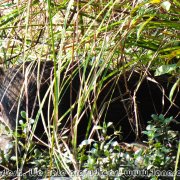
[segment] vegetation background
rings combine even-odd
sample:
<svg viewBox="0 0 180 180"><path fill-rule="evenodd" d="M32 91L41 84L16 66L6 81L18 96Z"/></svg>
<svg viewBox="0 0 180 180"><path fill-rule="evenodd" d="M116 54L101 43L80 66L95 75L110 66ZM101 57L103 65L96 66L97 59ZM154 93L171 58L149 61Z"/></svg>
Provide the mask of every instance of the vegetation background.
<svg viewBox="0 0 180 180"><path fill-rule="evenodd" d="M68 67L72 63L82 64L86 67L90 64L93 69L97 69L96 74L92 69L91 74L91 80L83 79L82 90L87 81L90 86L86 91L82 91L77 113L80 113L84 98L88 98L88 95L102 72L111 69L114 73L118 70L124 70L135 69L145 71L154 70L156 75L160 75L169 73L177 79L170 93L169 98L171 99L175 90L179 84L180 48L179 34L180 3L176 0L109 0L92 0L88 1L74 0L11 0L1 0L0 5L0 61L2 66L6 69L14 65L28 61L33 62L37 62L51 60L58 65L56 70L60 72ZM44 169L64 171L67 175L71 176L71 171L86 170L93 170L99 168L110 171L119 169L120 165L126 170L126 165L131 169L148 166L148 169L166 169L171 168L173 172L177 172L180 153L180 144L178 149L178 139L175 140L176 146L173 151L167 144L172 142L176 136L171 134L166 142L162 141L162 137L154 143L150 143L148 148L140 148L138 153L126 152L113 141L114 133L108 141L92 143L92 140L85 141L79 146L77 146L77 133L78 117L74 129L75 133L72 140L72 147L64 141L59 144L54 136L49 134L49 144L46 144L47 150L42 150L37 144L33 144L32 139L25 144L17 145L16 147L21 146L23 153L13 156L10 154L4 154L1 160L2 166L9 170L14 169L22 170L26 175L29 167L34 167ZM55 78L54 90L55 98L55 114L57 113L59 92L58 85L59 79ZM104 124L103 127L98 127L102 133L108 129L111 124ZM158 133L162 126L167 126L166 123L158 126L156 122L153 126ZM41 177L49 177L48 171ZM158 179L158 176L150 176L151 179ZM162 119L165 117L161 116L153 119ZM146 133L150 132L153 129L148 129ZM151 142L153 134L148 140ZM28 139L28 134L23 135ZM64 80L64 86L68 83ZM26 117L25 112L21 115ZM85 151L88 146L89 151ZM176 159L175 163L171 161ZM169 159L165 159L168 155ZM105 133L103 136L107 137Z"/></svg>

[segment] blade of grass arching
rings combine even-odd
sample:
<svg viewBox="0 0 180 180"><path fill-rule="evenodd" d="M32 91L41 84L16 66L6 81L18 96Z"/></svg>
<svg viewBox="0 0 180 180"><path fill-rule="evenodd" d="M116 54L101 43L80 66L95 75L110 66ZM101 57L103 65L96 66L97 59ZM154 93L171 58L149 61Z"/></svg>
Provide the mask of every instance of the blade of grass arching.
<svg viewBox="0 0 180 180"><path fill-rule="evenodd" d="M89 36L87 31L86 31L80 43L78 44L80 45L84 43L84 42L88 42L90 39L94 37L94 32L92 33L90 32ZM111 23L109 23L108 28L108 30L111 30L113 28L120 27L118 26L124 22L124 20L119 20L119 21ZM106 31L107 29L107 25L104 25L104 27L98 28L99 34L101 32L102 33ZM93 28L88 30L91 31L93 30L91 29L93 29L98 26L95 25L94 27L93 24L91 28Z"/></svg>
<svg viewBox="0 0 180 180"><path fill-rule="evenodd" d="M95 76L91 75L93 76L92 79L92 80L89 85L90 86L89 88L91 92L93 90L95 86L94 87L94 82L97 82L97 79L103 71L104 69L105 71L108 70L109 62L104 62L101 64L99 64L99 69L96 74L93 75ZM101 49L98 55L97 56L96 61L92 63L92 70L93 69L94 69L93 67L97 67L98 64L95 64L101 62L97 59L100 59L101 55L101 53L102 55L105 50L106 52L106 46L105 39L106 39L104 36L104 41L103 41ZM88 123L88 127L86 133L86 138L87 138L91 124L92 118L91 120L92 114L94 112L91 112L90 118ZM101 81L101 83L99 82L98 81L98 85L99 83L102 84L100 85L97 93L96 94L98 97L98 93L99 94L101 90L101 86L103 84L103 81ZM95 111L96 106L95 103L96 105L95 101L92 108L92 111ZM107 23L105 28L104 26L104 30L106 30L107 32L108 27L109 27ZM86 58L88 59L87 63L88 62L90 58ZM103 75L104 77L106 73L104 73ZM93 50L93 45L91 46L92 48ZM92 84L92 89L91 87ZM110 57L109 59L111 59ZM106 66L108 67L105 67ZM103 77L102 78L103 80ZM87 82L87 79L86 80Z"/></svg>
<svg viewBox="0 0 180 180"><path fill-rule="evenodd" d="M130 36L132 37L127 37L127 39L126 43L131 46L134 45L138 47L140 47L151 50L155 51L159 48L159 44L157 44L151 41L153 40L149 39L151 40L140 38L140 39L136 41L136 37L134 37Z"/></svg>
<svg viewBox="0 0 180 180"><path fill-rule="evenodd" d="M96 37L97 35L98 37L98 33L100 33L103 26L105 23L105 25L104 29L105 27L105 32L107 32L107 27L109 26L110 20L107 25L105 22L106 17L108 17L108 16L112 10L116 3L116 2L115 0L113 4L113 1L110 1L99 14L100 16L102 12L103 13L106 9L108 6L109 8L104 17L101 21L100 25L99 26L96 31L97 31Z"/></svg>
<svg viewBox="0 0 180 180"><path fill-rule="evenodd" d="M2 27L2 29L4 24L4 28L7 27L8 25L13 23L13 24L18 21L20 21L20 20L16 18L23 13L27 6L26 7L26 2L25 4L21 4L21 6L19 6L15 9L13 10L8 14L4 16L0 17L0 27ZM36 0L30 3L32 4L29 5L33 6L37 4L39 2ZM21 21L27 17L24 17L26 16L22 17Z"/></svg>
<svg viewBox="0 0 180 180"><path fill-rule="evenodd" d="M21 172L22 168L19 169L19 165L20 163L17 161L19 161L18 154L18 140L17 136L18 132L18 124L19 126L18 121L20 119L18 119L20 112L20 110L21 100L23 96L24 86L21 88L20 95L18 103L16 117L16 122L15 120L16 124L16 128L15 131L16 135L15 140L15 149L16 161L17 173L20 169ZM21 162L21 167L23 167L23 163L22 164Z"/></svg>
<svg viewBox="0 0 180 180"><path fill-rule="evenodd" d="M21 170L23 170L23 167L25 163L27 155L29 151L33 136L35 130L36 128L39 117L39 113L38 112L37 117L34 121L33 127L32 128L32 132L33 134L31 134L28 136L27 143L24 145L26 146L25 151L22 158L21 163L20 171ZM33 71L33 63L35 62L32 62L27 68L26 66L25 76L26 78L24 79L29 78L31 78L28 76L31 76L31 71ZM23 92L26 87L24 86L26 86L24 82L22 89L23 89ZM27 117L28 113L26 111L26 120L28 121L29 118ZM43 109L41 108L38 110L40 111Z"/></svg>
<svg viewBox="0 0 180 180"><path fill-rule="evenodd" d="M173 180L176 180L177 176L177 173L179 169L178 168L179 166L178 165L180 161L180 142L179 142L177 155L176 160L176 162L175 167Z"/></svg>
<svg viewBox="0 0 180 180"><path fill-rule="evenodd" d="M72 67L69 67L69 65L71 66L71 61L67 60L63 66L61 68L60 70L59 68L58 75L63 74L63 77L61 79L61 86L60 84L61 88L59 90L59 103L60 105L66 93L70 87L70 84L73 78L76 76L77 76L77 75L79 71L79 67L77 67L73 68L73 70L72 72L71 70L72 79L71 79L70 75L69 77L70 70ZM60 117L59 122L60 124L63 119L62 117L61 117ZM68 111L69 113L69 110ZM66 113L67 115L67 112Z"/></svg>
<svg viewBox="0 0 180 180"><path fill-rule="evenodd" d="M15 10L11 12L7 15L0 17L0 27L2 28L4 24L4 27L8 25L8 23L12 23L13 20L16 21L18 20L16 18L20 15L21 15L24 10L25 7L21 7L21 9L15 9Z"/></svg>
<svg viewBox="0 0 180 180"><path fill-rule="evenodd" d="M169 98L172 103L173 95L176 89L180 83L180 77L174 84L170 91Z"/></svg>
<svg viewBox="0 0 180 180"><path fill-rule="evenodd" d="M80 75L81 79L78 96L77 103L77 112L73 131L74 133L74 135L72 141L73 146L75 151L77 151L77 135L78 125L81 120L82 114L84 113L85 103L87 103L88 99L90 96L90 94L95 86L97 85L93 83L97 81L98 80L94 80L94 77L97 78L99 77L95 74L93 75L95 67L95 64L92 65L90 69L89 66L89 62L90 56L88 56L88 60L86 59L84 64L83 65L82 70L78 71L83 73ZM93 47L94 46L90 47L93 48Z"/></svg>
<svg viewBox="0 0 180 180"><path fill-rule="evenodd" d="M104 11L105 13L105 10L114 2L112 1L108 2L108 3L100 12L89 26L87 30L86 31L86 32L82 38L81 42L78 44L81 45L85 40L86 42L87 37L89 39L90 34L92 34L91 36L94 36L94 32L93 34L91 32L93 28L94 30L93 26L96 24L96 20L101 16ZM103 24L105 18L101 21L101 25L97 28L100 29L101 29L101 27ZM98 32L100 32L99 29ZM115 5L115 2L114 3Z"/></svg>
<svg viewBox="0 0 180 180"><path fill-rule="evenodd" d="M70 12L70 10L74 2L75 1L71 0L68 3L67 8L65 14L64 24L63 28L61 32L61 40L59 49L58 54L60 58L58 61L58 67L57 71L55 67L54 71L55 73L55 89L56 99L55 108L57 112L54 113L58 113L58 105L59 93L59 89L58 89L60 81L60 77L58 73L61 70L62 66L62 60L60 59L64 56L62 56L64 43L65 42L66 32L66 28L67 22ZM52 44L54 47L54 36L53 31L52 18L51 5L51 1L49 0L48 3L48 9L50 25L50 30L51 34ZM61 154L60 148L58 148L59 154L65 167L65 169L68 173L68 167L69 166L65 165L66 163L63 159L62 152ZM58 143L56 131L53 136L54 136L53 139L54 139L52 145L53 145L54 145L55 140L58 146ZM53 52L54 62L56 58L55 55L55 50L53 46ZM51 168L52 170L52 160L53 160L51 156L50 169ZM52 146L51 155L52 156L53 156L53 147L54 146ZM57 123L52 124L55 126L57 126ZM56 66L56 64L53 65ZM57 120L56 122L58 122ZM58 116L57 117L58 119Z"/></svg>
<svg viewBox="0 0 180 180"><path fill-rule="evenodd" d="M23 55L23 62L26 62L25 61L25 52L27 44L27 39L29 26L27 25L29 25L30 11L31 4L31 0L28 0L27 8L27 12L25 20L25 26L26 24L25 29L25 36L24 40ZM28 113L29 115L28 110L28 106L27 108L28 103L26 103L26 112L27 110L26 115L26 119L28 119ZM28 90L26 85L25 87L25 91L27 95ZM24 63L23 64L23 73L24 71L24 70L25 66L24 68ZM26 77L25 80L27 79Z"/></svg>
<svg viewBox="0 0 180 180"><path fill-rule="evenodd" d="M34 133L39 119L40 115L42 115L42 122L46 133L48 138L50 139L45 123L45 121L42 114L42 110L46 99L48 98L49 92L51 88L51 86L49 86L49 88L46 93L45 96L44 96L42 101L40 103L40 95L38 90L37 94L38 92L39 108L39 109L37 113L36 118L34 120L33 126L31 132L32 133L28 132L29 133L30 133L27 140L25 146L26 146L24 155L23 156L21 161L21 165L20 169L22 170L24 165L26 161L26 158L29 152L31 145L31 141L32 143ZM27 67L26 68L26 74L27 78L32 78L30 77L31 75L31 71L34 71L33 67L34 68L36 68L36 63L34 67L34 62L33 62ZM24 90L25 87L23 85L22 89ZM37 81L39 80L37 76ZM27 120L29 119L27 116Z"/></svg>
<svg viewBox="0 0 180 180"><path fill-rule="evenodd" d="M175 46L173 47L167 48L163 48L159 50L159 53L165 53L163 52L167 53L168 52L169 53L170 52L174 54L175 55L180 55L180 46ZM166 47L167 47L167 46L166 45Z"/></svg>
<svg viewBox="0 0 180 180"><path fill-rule="evenodd" d="M151 17L149 18L144 22L140 24L140 26L137 31L137 41L139 38L141 33L147 24L153 19L155 15L151 15L153 16L149 16Z"/></svg>
<svg viewBox="0 0 180 180"><path fill-rule="evenodd" d="M61 82L60 96L63 100L64 96L64 95L69 88L71 88L70 85L71 82L75 76L80 75L78 74L80 70L82 65L79 66L74 68L72 72L72 76L66 76L67 74L65 73L63 73L64 78L63 79L62 84ZM77 157L76 157L77 155L75 151L77 150L74 147L73 150L72 154L71 151L70 151L68 146L67 145L63 140L64 139L61 139L64 145L65 145L65 149L66 149L69 155L69 158L72 158L71 161L73 164L73 166L76 171L78 170L77 162L75 161L77 161ZM78 102L76 101L75 100L74 104L71 105L67 111L63 114L59 120L60 123L63 120L68 119L63 117L65 117L70 114L70 113L74 108L75 107L77 106ZM61 152L60 147L61 146L57 146L58 152ZM73 140L72 142L76 141L76 138L75 141L73 136ZM68 171L66 170L69 175L70 171ZM79 100L79 102L85 102L80 100ZM69 74L70 70L68 70L68 74ZM57 157L55 158L58 158L58 162L60 159ZM60 100L60 105L61 103L61 98ZM76 123L78 121L77 119ZM81 117L80 118L81 120Z"/></svg>
<svg viewBox="0 0 180 180"><path fill-rule="evenodd" d="M65 97L67 91L69 90L71 81L72 81L72 77L73 78L78 75L76 74L80 71L78 70L80 69L76 68L71 72L71 76L68 76L67 73L69 72L64 72L63 73L63 76L61 84L61 88L59 90L59 104L63 103L62 104L64 103L62 102ZM75 103L71 105L67 111L63 114L61 116L59 120L58 119L58 124L59 126L64 119L65 121L65 116L66 118L68 114L69 116L69 114L74 108L77 103L76 101ZM60 73L58 74L62 73L63 70L64 71L65 71L64 68L68 71L70 69L67 66L67 63L70 63L68 60L66 64L66 65L63 65L62 70Z"/></svg>
<svg viewBox="0 0 180 180"><path fill-rule="evenodd" d="M95 116L98 115L97 120L97 124L99 119L99 114L96 114L96 101L101 91L104 84L104 80L106 76L107 72L109 68L110 62L108 59L106 61L102 63L100 63L100 58L102 53L103 55L103 51L106 51L105 39L107 39L104 36L104 41L101 47L101 50L97 56L97 57L96 61L92 64L91 70L93 70L89 77L88 86L89 89L87 94L89 95L92 91L94 95L94 98L92 106L90 110L90 116L88 122L88 124L85 137L86 137L87 140L88 136L90 138L89 134L92 123L93 117L94 116L93 114L95 113ZM96 66L98 66L97 71L94 71ZM101 80L97 81L98 77ZM88 99L88 96L85 98ZM88 79L87 77L86 82Z"/></svg>
<svg viewBox="0 0 180 180"><path fill-rule="evenodd" d="M104 84L104 79L106 76L106 74L108 70L108 69L107 67L104 71L104 73L102 75L102 79L99 81L98 82L96 86L93 85L93 81L92 79L92 84L91 84L93 89L97 88L96 89L96 93L93 95L95 96L93 102L92 109L91 107L90 117L89 119L87 128L86 133L86 139L91 139L93 134L93 128L90 134L90 130L92 125L92 120L94 120L95 124L93 125L97 125L101 117L102 113L103 112L103 114L105 110L104 105L101 109L102 111L100 112L96 112L97 110L97 100L102 89ZM93 119L94 115L95 112L95 117L97 114L97 116L95 120ZM102 100L101 104L105 104L104 100ZM96 74L93 75L96 76ZM102 105L98 106L101 107L101 106ZM108 92L107 93L108 95Z"/></svg>
<svg viewBox="0 0 180 180"><path fill-rule="evenodd" d="M75 152L76 155L77 153L77 131L78 125L80 120L79 119L84 106L84 102L86 102L84 96L83 97L83 92L85 92L84 88L83 90L84 85L82 84L84 84L86 80L85 81L85 76L80 77L82 78L80 82L79 92L78 93L77 105L77 109L76 118L72 121L76 121L72 124L74 124L73 129L72 143L74 152ZM86 94L88 94L87 92L86 90Z"/></svg>
<svg viewBox="0 0 180 180"><path fill-rule="evenodd" d="M63 22L63 26L61 32L60 38L61 36L61 38L59 46L58 55L59 58L58 63L58 72L60 72L63 67L62 68L62 62L63 62L62 58L63 56L63 52L64 44L66 40L66 35L68 19L69 15L70 15L72 6L73 6L74 0L70 0L66 5L64 21ZM64 118L65 117L67 116L65 114L68 114L73 108L74 107L70 107L69 109L60 119L60 123ZM64 80L62 80L61 85L60 93L61 92L63 92L64 90ZM59 94L58 98L63 98L62 93ZM58 147L58 151L61 152L59 146ZM58 80L58 83L60 83L60 77ZM72 54L72 58L74 55L75 54ZM68 62L71 63L71 62L72 61ZM70 85L66 86L69 87L69 86ZM65 66L64 67L68 67L66 66ZM72 106L74 106L73 104ZM75 165L74 167L76 167Z"/></svg>
<svg viewBox="0 0 180 180"><path fill-rule="evenodd" d="M37 83L37 96L39 107L38 114L37 112L36 119L36 123L34 127L33 125L34 131L36 128L37 122L41 116L41 121L42 121L45 132L45 133L47 136L49 144L51 145L51 132L47 130L50 129L51 123L51 119L50 119L52 115L50 112L52 96L53 92L54 82L52 77L48 77L51 78L52 78L52 82L49 85L48 89L47 89L45 94L42 100L41 98L41 94L40 89L43 77L42 76L45 70L46 69L41 69L42 65L41 67L41 61L37 62L37 75L36 79ZM48 110L47 108L48 114L48 119L45 119L45 118L42 111L47 99L48 99ZM47 121L47 125L46 123Z"/></svg>
<svg viewBox="0 0 180 180"><path fill-rule="evenodd" d="M164 21L153 21L149 22L149 27L147 28L157 28L155 27L161 28L159 27L166 28L172 28L178 30L180 30L179 22L167 21L168 20Z"/></svg>
<svg viewBox="0 0 180 180"><path fill-rule="evenodd" d="M70 12L72 5L73 7L74 0L70 0L68 3L68 5L66 5L66 8L64 21L63 24L64 22L63 27L61 33L61 40L58 54L60 59L59 59L58 63L59 61L58 66L58 71L61 67L61 60L62 62L61 58L63 57L63 49L65 41L66 35L66 29L69 15L71 11Z"/></svg>
<svg viewBox="0 0 180 180"><path fill-rule="evenodd" d="M106 43L106 34L103 38L103 40L100 52L99 53L97 56L97 57L93 64L92 68L93 70L94 68L93 66L98 67L98 68L95 74L92 75L91 81L89 87L90 85L90 91L92 91L96 92L94 99L93 105L90 113L90 117L88 123L86 134L86 140L89 135L91 124L92 126L93 115L96 110L96 101L100 93L103 86L104 81L103 80L106 75L110 65L110 58L106 58L108 59L103 61L105 62L101 63L101 60L100 60L103 53L104 51L105 53L108 48L108 43ZM97 80L100 76L100 81L97 81ZM107 23L107 27L108 29L108 25Z"/></svg>
<svg viewBox="0 0 180 180"><path fill-rule="evenodd" d="M60 167L59 166L59 164L62 164L62 159L65 161L63 162L65 165L65 162L70 161L71 161L71 162L74 167L74 169L77 169L76 165L77 166L76 158L75 160L74 154L72 154L70 149L68 145L62 140L62 142L68 154L68 158L66 154L65 158L64 156L60 157L62 156L58 156L64 153L60 151L62 150L55 151L55 161L57 168L59 168L60 172L62 171ZM67 174L69 175L70 178L72 175L72 170L68 169L65 169ZM79 178L77 177L76 177L77 179ZM74 171L77 172L79 171ZM59 153L60 152L62 153Z"/></svg>
<svg viewBox="0 0 180 180"><path fill-rule="evenodd" d="M58 115L58 100L59 88L58 79L59 79L57 74L57 70L56 66L57 62L55 51L55 44L53 28L52 19L52 13L51 4L51 0L47 0L48 13L49 17L49 32L50 32L49 36L51 40L52 57L53 58L54 66L54 100L53 98L54 106L54 110L53 121L53 125L52 142L50 152L50 164L49 168L50 172L53 168L53 157L54 151L55 135L57 132Z"/></svg>
<svg viewBox="0 0 180 180"><path fill-rule="evenodd" d="M180 4L177 0L173 0L173 1L176 5L178 7L179 6L180 8Z"/></svg>
<svg viewBox="0 0 180 180"><path fill-rule="evenodd" d="M37 126L38 121L41 115L41 117L42 121L45 132L48 138L48 141L50 144L52 148L52 146L51 142L52 143L51 139L52 141L50 134L48 132L45 121L46 121L43 116L42 111L43 108L46 101L49 96L49 95L54 83L52 82L45 94L42 100L40 102L40 92L38 91L39 108L38 112L37 113L36 117L33 124L32 131L29 136L28 139L26 146L26 152L25 152L23 157L22 160L21 165L21 169L22 169L25 163L27 155L30 149L31 145L31 144L35 130ZM62 153L59 153L60 158L61 156L61 160L60 162L62 166L66 171L66 172L70 172L69 168L66 164L66 162L63 156L62 157ZM53 149L53 154L54 156L55 149ZM30 69L29 72L31 71ZM55 136L57 135L56 133ZM57 138L56 136L55 138Z"/></svg>
<svg viewBox="0 0 180 180"><path fill-rule="evenodd" d="M96 64L94 62L91 67L92 68L89 68L89 64L90 64L89 60L91 60L91 57L89 53L88 56L85 60L81 68L79 65L78 69L79 68L78 72L82 72L81 76L80 80L81 79L79 90L79 96L77 102L77 112L74 126L73 133L74 134L73 137L72 142L75 152L77 151L77 135L78 125L81 119L84 107L85 107L85 102L87 102L88 97L89 99L90 93L91 93L94 86L90 87L91 79L91 78L93 75ZM91 48L90 52L93 51L94 45L92 45ZM88 72L88 76L87 74Z"/></svg>

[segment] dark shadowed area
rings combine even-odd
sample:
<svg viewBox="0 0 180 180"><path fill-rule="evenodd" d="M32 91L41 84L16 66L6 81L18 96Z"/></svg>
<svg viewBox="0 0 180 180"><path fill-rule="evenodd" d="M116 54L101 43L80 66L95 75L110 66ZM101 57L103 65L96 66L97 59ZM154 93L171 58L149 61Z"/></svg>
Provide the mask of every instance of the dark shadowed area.
<svg viewBox="0 0 180 180"><path fill-rule="evenodd" d="M169 94L174 82L168 75L166 75L155 77L150 73L145 76L135 71L129 71L124 73L118 72L104 81L101 91L95 99L93 91L90 94L88 100L84 102L84 106L78 127L78 142L84 139L87 129L88 122L90 122L91 127L99 123L101 124L105 121L113 122L117 130L121 125L121 129L123 137L122 141L129 142L142 140L141 131L147 126L147 121L151 119L151 114L164 114L167 116L173 116L177 122L179 120L180 106L180 96L178 90L174 93L172 104L168 98ZM27 63L9 69L4 72L1 68L0 75L0 96L1 102L0 106L1 114L1 122L2 122L11 129L15 130L16 124L19 124L15 121L23 118L19 115L21 111L26 111L28 118L37 119L38 121L35 133L40 138L44 133L44 127L42 119L45 119L46 124L52 124L53 118L53 79L54 75L53 68L53 63L49 61L50 62L43 62L39 64L35 63ZM59 119L63 119L57 125L61 130L64 127L73 129L74 123L73 122L77 115L77 104L79 96L79 88L82 82L83 66L80 69L77 64L69 67L66 71L59 72L60 76L60 90L61 90L59 100ZM176 123L172 125L172 130L180 130L180 125ZM87 77L92 67L88 67L85 73ZM93 132L91 138L96 137L96 132ZM68 112L69 108L74 104L72 110ZM111 72L110 70L107 73L108 76ZM103 74L97 78L104 77ZM65 86L62 91L61 86ZM92 112L93 106L95 110ZM63 84L62 82L67 82Z"/></svg>

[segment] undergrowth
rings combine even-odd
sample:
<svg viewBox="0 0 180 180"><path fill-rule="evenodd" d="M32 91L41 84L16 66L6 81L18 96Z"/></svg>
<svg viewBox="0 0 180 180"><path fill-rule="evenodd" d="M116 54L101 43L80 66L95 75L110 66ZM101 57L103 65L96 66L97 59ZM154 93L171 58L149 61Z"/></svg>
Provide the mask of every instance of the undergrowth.
<svg viewBox="0 0 180 180"><path fill-rule="evenodd" d="M180 80L179 77L179 58L180 54L179 45L179 11L180 5L177 0L135 0L111 1L101 0L81 1L65 0L61 1L41 0L22 0L10 1L2 0L0 6L0 59L1 65L5 70L15 65L27 62L34 62L53 61L55 70L54 73L55 83L51 84L51 89L50 93L54 95L54 124L48 128L52 131L47 133L48 141L41 141L36 136L36 140L32 139L32 128L36 121L28 118L26 112L21 113L22 117L28 121L20 121L18 129L23 133L13 132L7 129L9 137L14 137L15 151L8 147L4 147L5 151L1 153L1 166L6 170L16 170L25 173L24 178L36 166L37 170L34 174L43 170L43 175L38 177L43 177L53 175L52 170L55 172L64 172L65 176L72 176L72 171L77 172L80 170L89 171L100 170L111 171L119 170L123 172L128 169L167 170L177 171L179 166L180 146L177 133L170 131L168 124L174 119L154 115L152 119L144 132L148 139L145 145L133 144L121 144L116 140L121 138L121 131L115 131L111 135L107 134L107 129L112 128L113 124L107 122L100 126L93 127L100 132L101 141L97 141L93 139L84 140L79 146L77 142L77 128L81 118L85 104L89 99L93 91L97 98L103 87L102 83L118 72L125 72L133 69L144 72L153 70L157 76L167 73L174 77L175 81L168 98L172 100L174 96L174 92L178 89ZM72 105L67 114L77 105L77 112L73 119L72 114L68 117L65 115L58 119L58 103L67 87L71 85L71 80L79 69L76 69L69 77L68 75L71 64L83 65L85 67L82 73L82 82L79 88L80 92L79 98L75 105ZM56 136L58 131L56 123L60 123L65 119L74 120L74 124L71 143L70 144L65 130L61 137ZM58 74L67 69L67 73L61 80ZM85 77L88 65L92 67L89 76ZM94 105L92 110L95 112L96 98L93 99ZM106 72L111 69L111 74L107 77ZM94 117L90 117L89 123L92 123ZM134 174L130 179L137 177ZM156 175L150 178L157 179ZM98 81L102 75L101 82ZM137 149L134 153L134 148Z"/></svg>
<svg viewBox="0 0 180 180"><path fill-rule="evenodd" d="M19 170L19 176L24 179L32 177L34 179L52 176L69 177L87 179L115 179L113 178L122 179L136 179L140 178L159 179L157 178L165 179L172 178L175 172L174 170L176 159L179 142L178 132L170 130L169 124L173 122L173 117L166 118L162 115L152 115L152 119L148 121L148 125L143 133L147 135L147 140L143 143L119 143L119 139L120 131L115 131L110 135L107 134L109 128L113 128L113 122L104 123L102 127L98 125L96 128L100 130L101 141L97 141L94 139L83 140L78 147L77 157L75 160L72 154L60 144L61 152L65 162L71 171L65 171L63 166L54 160L52 170L49 164L50 160L48 146L38 144L36 140L31 143L31 149L28 153L26 159L26 163L21 172ZM17 171L14 165L16 161L16 157L13 155L11 146L11 150L4 154L1 150L1 165L9 169L13 173ZM23 140L29 136L25 130L26 124L22 124L18 127L22 129L23 133L17 137L19 146L19 163L24 160L22 155L26 150L26 144ZM6 178L13 177L12 174L6 174ZM74 163L76 163L78 170L75 170ZM54 149L56 154L57 149ZM17 173L13 176L16 177ZM60 156L58 153L56 156Z"/></svg>

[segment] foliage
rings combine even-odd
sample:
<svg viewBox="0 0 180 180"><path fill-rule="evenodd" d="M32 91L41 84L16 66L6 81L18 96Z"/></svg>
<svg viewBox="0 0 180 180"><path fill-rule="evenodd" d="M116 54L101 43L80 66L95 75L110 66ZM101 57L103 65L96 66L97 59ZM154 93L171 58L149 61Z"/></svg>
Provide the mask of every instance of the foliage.
<svg viewBox="0 0 180 180"><path fill-rule="evenodd" d="M170 130L169 125L173 121L173 117L166 118L162 115L152 115L152 120L148 122L149 124L144 132L147 136L147 142L143 144L133 143L129 144L127 143L123 144L118 142L120 131L114 131L114 133L110 135L107 134L109 128L113 128L113 123L104 123L102 127L97 127L100 131L101 141L96 141L92 139L85 140L78 146L77 161L82 174L75 174L85 179L108 179L112 179L116 178L127 179L129 175L131 179L136 179L142 177L143 175L152 179L156 179L159 177L166 179L173 176L178 146L178 133ZM21 140L28 137L27 131L23 132L18 144L20 144L21 150L18 158L20 162L24 161L23 154L26 154L26 164L22 171L25 174L22 176L28 178L28 170L31 169L34 171L34 178L48 176L49 171L53 175L59 175L58 172L63 174L64 176L68 176L68 173L64 171L61 165L56 166L56 161L53 160L54 168L50 171L49 160L50 162L48 148L41 148L46 145L41 146L32 141L30 150L27 154L26 149L26 143ZM9 154L1 156L4 157L1 161L2 164L7 166L12 170L16 170L13 166L17 158ZM68 151L61 146L63 155L67 165L71 168L73 167L73 163ZM21 124L20 128L24 129L25 124ZM75 176L72 171L70 176ZM153 175L153 172L158 173Z"/></svg>
<svg viewBox="0 0 180 180"><path fill-rule="evenodd" d="M162 115L156 116L158 115L152 115L152 119L144 132L147 136L148 140L144 146L140 144L129 144L129 147L135 146L139 147L135 151L129 149L129 151L120 144L111 137L108 141L107 134L102 134L105 136L103 141L99 142L94 142L91 146L90 150L85 153L89 153L86 155L87 159L83 166L88 170L99 171L100 173L101 179L107 178L107 176L103 176L103 171L109 173L110 173L109 178L111 179L117 178L121 175L122 178L127 179L127 172L131 173L135 170L137 170L137 174L131 175L130 179L138 177L138 170L146 171L150 173L151 172L158 170L161 172L168 170L172 172L174 171L174 162L175 164L178 142L178 133L170 130L169 125L173 119L172 117L166 118ZM148 177L152 179L154 178L158 178L158 176L153 175ZM163 178L167 179L168 175ZM101 130L103 131L104 126Z"/></svg>
<svg viewBox="0 0 180 180"><path fill-rule="evenodd" d="M11 152L8 154L2 154L2 158L1 163L10 169L18 169L27 171L27 166L32 167L36 162L36 167L44 167L51 169L64 170L66 174L71 175L71 169L77 171L83 168L87 169L102 168L106 170L114 170L118 167L122 166L122 171L127 168L134 169L135 167L153 169L166 169L175 167L175 158L177 153L177 160L180 155L176 152L178 146L176 133L169 130L169 123L174 120L161 116L153 116L144 134L148 136L147 147L143 147L135 152L128 152L119 145L118 138L122 139L118 131L109 136L106 131L113 125L106 123L101 127L96 125L97 130L101 132L101 137L99 142L91 139L84 140L82 144L78 147L77 142L77 127L81 119L81 114L83 114L83 107L88 100L92 91L97 97L101 90L103 81L107 80L106 73L107 69L112 69L112 74L117 71L126 71L133 68L143 71L150 70L155 70L155 75L159 76L166 73L173 75L177 80L172 89L169 96L170 100L172 100L173 95L179 84L179 73L180 66L179 59L180 53L179 28L179 11L180 5L177 0L145 0L131 1L127 0L119 1L93 0L89 1L57 0L53 1L49 0L22 0L10 1L2 0L0 7L0 59L1 65L5 68L11 67L15 64L23 63L27 61L34 62L38 62L51 60L58 65L55 72L61 72L68 67L72 63L76 63L83 66L82 82L80 89L77 112L74 119L73 136L72 143L67 142L68 138L65 131L59 133L62 137L57 137L51 133L46 133L48 138L48 142L36 141L32 140L34 129L36 125L36 119L33 120L28 118L25 112L21 113L22 117L27 121L20 121L20 129L23 133L14 132L15 156L11 156ZM65 77L61 82L55 74L55 81L53 89L55 96L55 101L54 105L55 115L57 114L58 96L60 100L69 82ZM89 76L85 80L84 75L89 64L92 66ZM66 113L58 122L60 124L62 120L67 119ZM96 103L94 98L92 108L95 112ZM74 77L78 69L72 72L70 79ZM40 142L42 146L48 149L47 151L40 147L36 142ZM99 76L103 76L102 81L98 82ZM55 126L49 128L50 129L57 130ZM72 105L69 111L73 109L75 105ZM60 81L62 89L57 89L60 85ZM91 117L88 124L92 123Z"/></svg>

